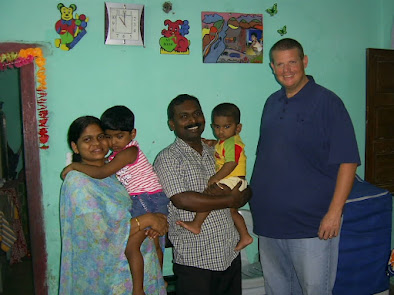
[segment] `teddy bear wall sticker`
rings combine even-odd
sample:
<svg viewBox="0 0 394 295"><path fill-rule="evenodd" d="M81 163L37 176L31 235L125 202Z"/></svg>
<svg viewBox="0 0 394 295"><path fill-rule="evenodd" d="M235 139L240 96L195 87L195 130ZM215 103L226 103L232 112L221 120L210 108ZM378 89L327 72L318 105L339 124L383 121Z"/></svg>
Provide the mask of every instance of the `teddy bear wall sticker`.
<svg viewBox="0 0 394 295"><path fill-rule="evenodd" d="M87 33L86 29L89 19L86 15L82 14L78 15L73 13L77 10L77 5L71 4L68 8L62 3L57 4L57 8L60 12L61 16L60 20L56 21L55 28L56 32L59 34L60 38L55 39L55 45L56 47L67 51L73 48Z"/></svg>

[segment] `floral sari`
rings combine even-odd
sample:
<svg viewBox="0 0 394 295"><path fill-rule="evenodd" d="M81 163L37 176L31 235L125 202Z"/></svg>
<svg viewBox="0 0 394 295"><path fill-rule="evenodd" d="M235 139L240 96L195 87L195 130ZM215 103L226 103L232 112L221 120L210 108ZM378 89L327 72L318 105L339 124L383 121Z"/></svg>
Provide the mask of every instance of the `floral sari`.
<svg viewBox="0 0 394 295"><path fill-rule="evenodd" d="M87 294L119 295L132 293L132 279L127 259L124 253L130 230L130 212L131 202L129 196L124 188L114 176L103 179L95 179L76 171L70 171L67 176L62 186L60 198L60 208L62 247L59 294L64 295L76 294L80 295ZM144 290L147 295L162 295L166 294L159 263L153 241L146 238L141 247L141 252L144 258Z"/></svg>

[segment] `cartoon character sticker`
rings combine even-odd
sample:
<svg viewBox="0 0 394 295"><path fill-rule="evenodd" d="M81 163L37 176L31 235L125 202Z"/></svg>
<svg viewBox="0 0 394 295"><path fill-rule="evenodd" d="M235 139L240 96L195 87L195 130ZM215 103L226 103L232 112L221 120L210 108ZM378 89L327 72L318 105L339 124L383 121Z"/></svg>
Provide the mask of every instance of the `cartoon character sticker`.
<svg viewBox="0 0 394 295"><path fill-rule="evenodd" d="M189 34L189 28L190 28L188 20L178 20L174 22L168 19L164 21L164 25L169 27L167 29L163 29L161 33L164 36L160 38L159 43L161 47L160 54L188 54L191 52L189 51L190 41L184 36Z"/></svg>
<svg viewBox="0 0 394 295"><path fill-rule="evenodd" d="M74 19L73 13L77 10L77 6L75 4L71 4L68 8L63 3L59 3L56 8L60 11L61 19L56 22L55 27L56 32L57 32L61 38L55 39L55 46L63 50L69 50L73 48L82 38L87 32L86 31L87 23L89 19L83 14L80 15L76 14Z"/></svg>

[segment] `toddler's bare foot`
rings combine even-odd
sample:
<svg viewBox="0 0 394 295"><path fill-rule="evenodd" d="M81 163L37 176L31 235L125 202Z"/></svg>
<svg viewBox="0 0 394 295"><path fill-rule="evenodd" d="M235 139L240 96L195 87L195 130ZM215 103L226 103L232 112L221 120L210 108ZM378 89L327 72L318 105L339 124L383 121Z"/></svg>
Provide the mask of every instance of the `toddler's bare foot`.
<svg viewBox="0 0 394 295"><path fill-rule="evenodd" d="M176 224L181 226L193 233L195 234L199 234L201 231L201 227L196 224L192 221L177 221Z"/></svg>
<svg viewBox="0 0 394 295"><path fill-rule="evenodd" d="M244 234L246 235L241 235L240 240L237 245L235 249L236 251L240 251L241 250L253 242L253 238L248 234Z"/></svg>
<svg viewBox="0 0 394 295"><path fill-rule="evenodd" d="M133 290L132 295L145 295L145 292L142 290Z"/></svg>

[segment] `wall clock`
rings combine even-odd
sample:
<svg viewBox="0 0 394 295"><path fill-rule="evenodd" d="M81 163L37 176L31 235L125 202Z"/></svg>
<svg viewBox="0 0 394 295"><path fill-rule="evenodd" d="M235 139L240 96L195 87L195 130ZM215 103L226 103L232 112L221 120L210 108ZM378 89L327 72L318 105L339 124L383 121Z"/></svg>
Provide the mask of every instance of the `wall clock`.
<svg viewBox="0 0 394 295"><path fill-rule="evenodd" d="M105 44L118 45L137 45L144 46L144 5L125 3L121 3L105 2Z"/></svg>

